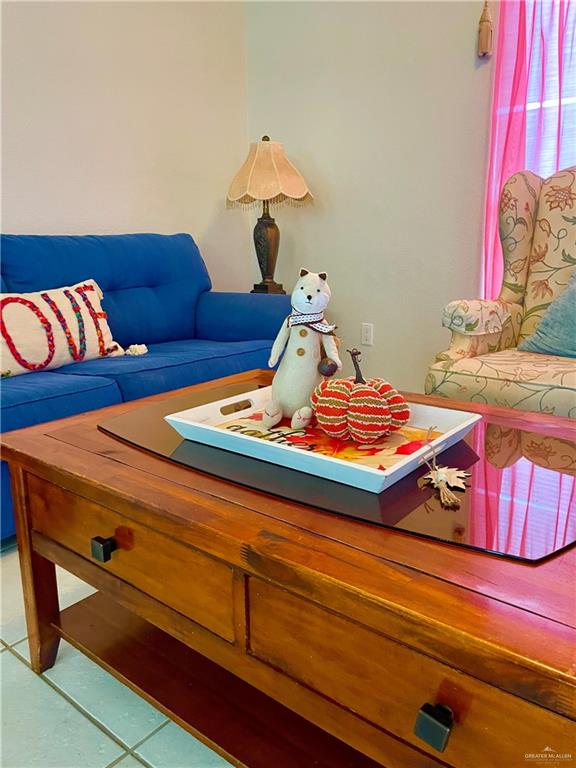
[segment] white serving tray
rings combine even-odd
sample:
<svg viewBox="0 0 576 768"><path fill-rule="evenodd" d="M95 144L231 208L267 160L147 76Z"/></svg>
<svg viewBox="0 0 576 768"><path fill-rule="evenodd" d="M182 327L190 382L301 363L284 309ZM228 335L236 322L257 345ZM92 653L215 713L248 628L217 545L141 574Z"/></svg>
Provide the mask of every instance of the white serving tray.
<svg viewBox="0 0 576 768"><path fill-rule="evenodd" d="M235 418L246 418L256 411L262 411L271 399L271 387L266 387L165 416L165 420L185 439L237 453L375 493L379 493L423 464L425 458L430 459L432 455L431 446L437 455L463 438L482 417L478 414L417 404L410 404L411 416L409 424L426 429L432 426L443 434L425 446L410 454L390 468L383 470L308 451L231 431L220 429L217 425L229 422ZM247 403L243 409L234 411L233 405Z"/></svg>

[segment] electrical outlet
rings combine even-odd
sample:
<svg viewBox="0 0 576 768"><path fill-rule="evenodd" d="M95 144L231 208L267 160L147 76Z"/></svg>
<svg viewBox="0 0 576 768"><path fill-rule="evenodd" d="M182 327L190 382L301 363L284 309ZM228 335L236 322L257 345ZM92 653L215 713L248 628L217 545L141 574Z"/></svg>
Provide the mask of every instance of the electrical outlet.
<svg viewBox="0 0 576 768"><path fill-rule="evenodd" d="M374 343L374 325L371 323L361 323L361 345L368 346L372 346Z"/></svg>

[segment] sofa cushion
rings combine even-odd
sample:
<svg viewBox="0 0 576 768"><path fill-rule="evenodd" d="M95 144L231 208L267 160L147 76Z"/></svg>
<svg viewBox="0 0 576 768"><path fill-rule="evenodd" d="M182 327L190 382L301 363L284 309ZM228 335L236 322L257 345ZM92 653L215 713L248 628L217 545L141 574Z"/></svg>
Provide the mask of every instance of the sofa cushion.
<svg viewBox="0 0 576 768"><path fill-rule="evenodd" d="M137 343L154 343L194 337L196 303L199 295L211 287L210 279L195 242L190 235L129 234L97 236L65 236L3 235L1 240L2 254L2 277L7 291L20 293L50 289L79 282L89 278L95 279L104 293L103 303L114 338L124 347Z"/></svg>
<svg viewBox="0 0 576 768"><path fill-rule="evenodd" d="M559 416L576 417L576 362L572 359L511 349L464 359L435 362L431 367L426 379L426 393L480 403L487 403L537 412L547 412Z"/></svg>
<svg viewBox="0 0 576 768"><path fill-rule="evenodd" d="M15 525L9 467L7 462L2 461L0 465L0 497L1 501L0 510L0 531L3 540L11 536L15 533Z"/></svg>
<svg viewBox="0 0 576 768"><path fill-rule="evenodd" d="M0 391L2 427L3 432L30 426L122 402L121 394L116 382L108 378L92 376L65 377L55 372L37 372L32 375L1 379ZM73 364L79 368L87 363Z"/></svg>
<svg viewBox="0 0 576 768"><path fill-rule="evenodd" d="M115 354L123 354L123 350L113 341L109 326L101 306L102 292L95 281L87 280L78 284L53 290L29 293L1 293L0 309L1 320L0 357L2 361L2 372L12 376L60 367L74 360L79 361Z"/></svg>
<svg viewBox="0 0 576 768"><path fill-rule="evenodd" d="M140 356L128 356L96 360L66 366L57 370L55 374L69 379L76 376L104 376L116 381L125 401L183 387L252 369L267 367L272 341L264 340L233 342L222 342L194 339L183 341L176 341L149 345L147 354Z"/></svg>
<svg viewBox="0 0 576 768"><path fill-rule="evenodd" d="M20 376L13 378L2 379L0 384L1 426L4 432L62 418L95 409L123 402L116 382L109 379L91 376L64 377L52 372L37 372L30 376ZM9 468L6 462L1 462L1 531L3 540L14 534L15 528L13 513L13 503L10 490Z"/></svg>
<svg viewBox="0 0 576 768"><path fill-rule="evenodd" d="M200 339L235 342L253 339L275 339L283 322L291 312L291 300L289 296L276 294L239 293L208 291L199 296L196 318L196 337Z"/></svg>

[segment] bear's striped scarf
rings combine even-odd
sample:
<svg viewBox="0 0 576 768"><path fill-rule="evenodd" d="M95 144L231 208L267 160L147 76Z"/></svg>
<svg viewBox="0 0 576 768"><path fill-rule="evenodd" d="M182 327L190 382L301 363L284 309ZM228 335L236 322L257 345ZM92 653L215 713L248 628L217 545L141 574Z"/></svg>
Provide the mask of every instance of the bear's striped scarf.
<svg viewBox="0 0 576 768"><path fill-rule="evenodd" d="M287 317L288 326L291 327L299 325L305 325L322 334L333 335L336 326L325 322L323 313L310 313L308 314L302 313L292 307L293 313Z"/></svg>

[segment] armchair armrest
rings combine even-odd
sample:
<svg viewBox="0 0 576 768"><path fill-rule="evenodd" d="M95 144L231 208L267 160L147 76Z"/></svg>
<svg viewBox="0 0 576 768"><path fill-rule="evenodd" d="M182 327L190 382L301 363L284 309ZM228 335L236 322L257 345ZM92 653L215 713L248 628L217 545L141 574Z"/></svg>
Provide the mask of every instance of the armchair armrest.
<svg viewBox="0 0 576 768"><path fill-rule="evenodd" d="M444 309L442 317L442 325L447 328L462 335L473 336L480 336L499 332L503 330L505 324L511 317L510 305L506 302L490 300L473 299L471 300L458 300L450 302Z"/></svg>
<svg viewBox="0 0 576 768"><path fill-rule="evenodd" d="M449 349L436 355L436 361L445 361L477 356L491 352L499 351L516 346L521 324L523 312L522 306L499 300L490 300L474 299L453 301L445 307L442 317L442 325L452 331L452 337Z"/></svg>
<svg viewBox="0 0 576 768"><path fill-rule="evenodd" d="M285 295L273 295L207 291L200 295L196 309L196 338L229 342L255 340L274 340L282 323L291 312L290 297Z"/></svg>

